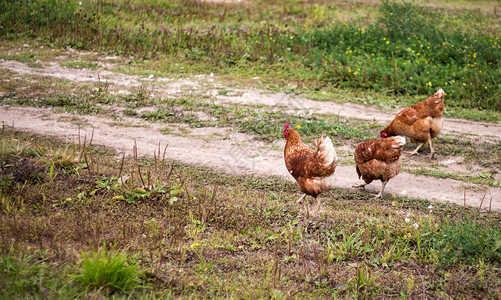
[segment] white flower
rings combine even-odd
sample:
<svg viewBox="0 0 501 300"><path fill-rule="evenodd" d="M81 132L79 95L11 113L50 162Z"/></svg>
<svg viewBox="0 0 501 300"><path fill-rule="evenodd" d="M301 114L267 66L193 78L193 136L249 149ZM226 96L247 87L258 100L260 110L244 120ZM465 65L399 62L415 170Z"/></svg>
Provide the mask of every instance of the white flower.
<svg viewBox="0 0 501 300"><path fill-rule="evenodd" d="M83 5L82 4L82 2L79 2L79 6Z"/></svg>
<svg viewBox="0 0 501 300"><path fill-rule="evenodd" d="M407 218L407 217L403 220L407 223L409 223L410 222L410 218Z"/></svg>
<svg viewBox="0 0 501 300"><path fill-rule="evenodd" d="M415 223L412 225L415 229L418 229L419 228L419 224Z"/></svg>
<svg viewBox="0 0 501 300"><path fill-rule="evenodd" d="M406 189L403 189L401 193L402 197L403 196L407 195L407 193Z"/></svg>
<svg viewBox="0 0 501 300"><path fill-rule="evenodd" d="M148 78L151 79L155 78L154 77L153 73L152 75L151 73Z"/></svg>
<svg viewBox="0 0 501 300"><path fill-rule="evenodd" d="M211 78L214 77L214 73L210 73L209 75Z"/></svg>

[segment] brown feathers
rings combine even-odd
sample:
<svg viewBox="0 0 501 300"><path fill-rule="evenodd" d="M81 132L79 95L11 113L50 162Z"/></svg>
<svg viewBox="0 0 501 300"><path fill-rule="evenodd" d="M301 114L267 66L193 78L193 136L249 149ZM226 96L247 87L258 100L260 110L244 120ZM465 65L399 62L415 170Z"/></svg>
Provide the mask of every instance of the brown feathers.
<svg viewBox="0 0 501 300"><path fill-rule="evenodd" d="M285 163L288 171L296 180L301 190L306 194L316 197L321 193L329 189L331 186L330 182L326 179L333 175L336 166L337 156L335 150L329 137L325 137L315 141L316 150L309 149L302 141L300 136L297 131L287 126L284 132L284 136L287 140L284 152Z"/></svg>

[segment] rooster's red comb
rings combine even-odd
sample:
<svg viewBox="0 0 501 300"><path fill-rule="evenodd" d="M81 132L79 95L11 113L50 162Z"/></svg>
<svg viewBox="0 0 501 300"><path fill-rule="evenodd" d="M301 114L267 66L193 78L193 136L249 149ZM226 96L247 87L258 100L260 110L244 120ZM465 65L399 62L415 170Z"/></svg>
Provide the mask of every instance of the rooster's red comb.
<svg viewBox="0 0 501 300"><path fill-rule="evenodd" d="M289 128L289 124L287 122L285 125L285 129Z"/></svg>

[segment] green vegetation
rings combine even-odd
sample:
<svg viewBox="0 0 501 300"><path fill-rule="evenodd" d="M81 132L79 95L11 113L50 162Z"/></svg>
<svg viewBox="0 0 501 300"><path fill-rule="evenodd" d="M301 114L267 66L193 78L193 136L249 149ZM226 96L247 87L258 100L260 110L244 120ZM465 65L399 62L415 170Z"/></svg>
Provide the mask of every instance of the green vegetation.
<svg viewBox="0 0 501 300"><path fill-rule="evenodd" d="M500 271L501 258L499 213L456 206L400 197L388 197L375 201L369 194L335 189L322 197L323 207L320 212L307 212L294 201L299 197L295 183L272 178L236 177L168 161L163 158L164 149L159 148L152 158L126 157L116 160L117 154L88 144L68 144L44 137L4 129L0 134L0 215L0 297L14 298L37 297L59 298L90 297L161 297L204 298L225 297L236 298L295 297L386 298L398 295L409 297L481 297L494 298L501 292Z"/></svg>
<svg viewBox="0 0 501 300"><path fill-rule="evenodd" d="M321 211L311 211L295 202L299 195L296 183L279 179L227 175L205 168L189 166L165 159L168 148L156 150L151 157L126 156L91 144L82 136L76 144L11 130L4 123L0 137L0 298L190 298L276 298L497 298L501 293L501 218L499 212L491 212L486 198L482 210L388 195L377 201L368 193L335 188L322 196ZM475 10L467 9L468 0L457 4L460 8L433 2L340 3L292 1L245 1L228 4L186 0L112 0L22 1L0 1L0 59L21 61L36 69L55 61L68 68L118 70L122 73L174 77L215 72L219 82L231 83L217 92L218 96L234 97L233 82L291 94L304 94L319 101L354 102L378 106L383 109L408 106L430 95L439 87L446 89L446 116L493 122L501 121L500 21L492 11L475 2ZM89 126L83 114L107 116L120 126L148 126L150 122L164 123L164 134L185 133L200 127L227 127L265 142L266 147L275 148L285 122L297 128L306 142L325 134L333 137L342 164L353 164L352 149L357 142L376 137L383 124L325 114L294 114L287 102L271 107L216 102L202 90L190 95L181 91L166 98L151 95L162 88L151 78L126 93L105 81L89 84L42 76L20 75L0 68L0 104L46 107L57 113L68 112L59 119ZM461 173L416 156L407 172L497 187L501 160L501 146L496 139L441 134L435 141L438 155L448 158L460 157L465 170L481 170L473 174ZM83 54L72 49L93 50Z"/></svg>
<svg viewBox="0 0 501 300"><path fill-rule="evenodd" d="M486 12L473 12L451 8L431 8L403 2L382 1L377 10L365 7L348 14L348 20L342 18L343 9L327 4L313 5L293 2L285 7L281 2L222 5L186 1L154 2L86 1L65 1L40 0L36 1L1 2L0 7L0 36L13 39L21 37L34 38L56 45L133 55L139 60L146 58L161 58L170 60L161 67L177 74L210 70L246 78L258 75L268 82L285 86L291 81L314 90L326 90L338 88L409 95L429 95L441 86L447 92L448 106L456 109L480 109L499 112L500 108L501 42L497 24L488 24Z"/></svg>
<svg viewBox="0 0 501 300"><path fill-rule="evenodd" d="M103 289L110 293L115 292L128 292L141 287L141 272L139 272L137 264L125 253L115 253L103 248L98 252L82 253L82 260L80 269L73 279L87 290L98 289Z"/></svg>
<svg viewBox="0 0 501 300"><path fill-rule="evenodd" d="M64 66L77 69L90 69L94 70L99 68L99 64L95 63L96 62L77 61L72 61L68 62L65 62L60 65Z"/></svg>

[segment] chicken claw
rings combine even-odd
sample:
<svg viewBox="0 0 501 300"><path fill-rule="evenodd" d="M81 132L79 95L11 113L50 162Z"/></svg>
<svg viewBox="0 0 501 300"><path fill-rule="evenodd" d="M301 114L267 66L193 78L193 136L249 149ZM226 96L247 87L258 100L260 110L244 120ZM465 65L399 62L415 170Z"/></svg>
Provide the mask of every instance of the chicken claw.
<svg viewBox="0 0 501 300"><path fill-rule="evenodd" d="M361 188L365 189L365 186L368 184L366 183L360 183L362 184L352 185L353 188Z"/></svg>

